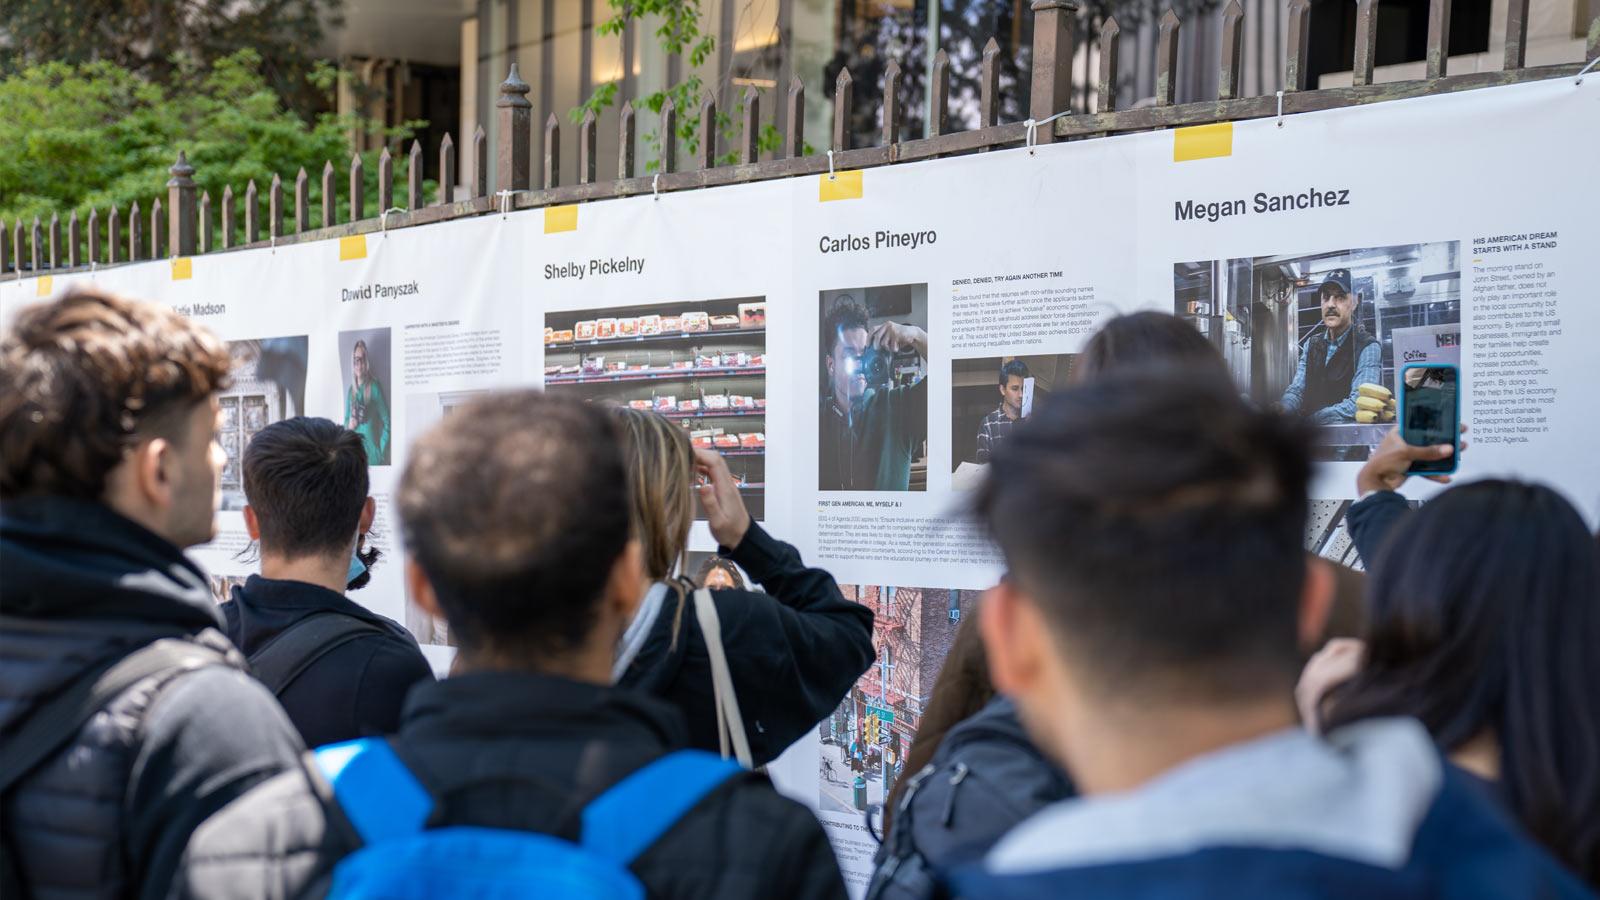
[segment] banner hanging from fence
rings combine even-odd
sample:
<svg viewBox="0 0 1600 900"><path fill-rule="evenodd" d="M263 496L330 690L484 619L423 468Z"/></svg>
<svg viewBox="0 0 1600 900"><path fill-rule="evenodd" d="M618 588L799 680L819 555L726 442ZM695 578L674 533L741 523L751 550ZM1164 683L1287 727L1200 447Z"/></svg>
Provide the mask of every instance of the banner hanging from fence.
<svg viewBox="0 0 1600 900"><path fill-rule="evenodd" d="M837 577L847 595L874 608L877 661L819 729L771 768L780 788L814 806L829 828L854 889L862 887L876 848L862 817L894 784L949 644L1002 563L959 511L1014 419L1067 387L1086 341L1107 317L1144 308L1177 314L1214 342L1244 394L1312 415L1320 436L1308 549L1359 567L1342 520L1355 495L1355 474L1387 426L1351 400L1360 382L1395 391L1398 371L1411 361L1459 364L1472 443L1458 477L1514 476L1556 484L1594 521L1600 510L1599 442L1600 306L1587 265L1600 240L1592 151L1600 142L1600 81L1567 78L1344 110L1049 145L820 176L489 216L330 241L158 262L0 284L0 315L80 283L172 304L228 339L237 364L235 386L224 396L222 536L199 552L219 590L252 571L241 513L240 456L252 432L288 415L320 415L357 428L367 443L379 513L375 539L389 558L355 599L409 626L441 671L450 659L448 627L423 615L405 598L391 497L410 442L477 393L516 384L660 411L727 458L755 518ZM716 550L702 523L691 534L691 567ZM1324 305L1324 284L1340 285L1343 304ZM1418 481L1405 488L1419 502L1438 488Z"/></svg>

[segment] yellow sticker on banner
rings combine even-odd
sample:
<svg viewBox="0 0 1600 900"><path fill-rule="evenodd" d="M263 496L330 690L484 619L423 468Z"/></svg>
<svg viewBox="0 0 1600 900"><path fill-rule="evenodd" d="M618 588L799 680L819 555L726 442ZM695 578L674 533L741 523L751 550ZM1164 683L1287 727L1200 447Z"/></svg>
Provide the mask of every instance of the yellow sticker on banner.
<svg viewBox="0 0 1600 900"><path fill-rule="evenodd" d="M578 205L567 205L565 206L546 207L544 211L544 233L549 234L574 231L578 228Z"/></svg>
<svg viewBox="0 0 1600 900"><path fill-rule="evenodd" d="M192 258L184 257L180 257L171 259L171 278L173 281L184 280L188 280L192 278Z"/></svg>
<svg viewBox="0 0 1600 900"><path fill-rule="evenodd" d="M849 170L819 176L819 202L858 199L863 198L863 170Z"/></svg>
<svg viewBox="0 0 1600 900"><path fill-rule="evenodd" d="M1224 122L1215 124L1181 128L1174 130L1174 162L1231 156L1233 141L1233 122Z"/></svg>
<svg viewBox="0 0 1600 900"><path fill-rule="evenodd" d="M38 277L36 284L36 296L41 298L50 296L53 285L53 276L46 275Z"/></svg>
<svg viewBox="0 0 1600 900"><path fill-rule="evenodd" d="M366 235L355 235L341 238L339 242L339 257L340 261L363 259L367 257Z"/></svg>

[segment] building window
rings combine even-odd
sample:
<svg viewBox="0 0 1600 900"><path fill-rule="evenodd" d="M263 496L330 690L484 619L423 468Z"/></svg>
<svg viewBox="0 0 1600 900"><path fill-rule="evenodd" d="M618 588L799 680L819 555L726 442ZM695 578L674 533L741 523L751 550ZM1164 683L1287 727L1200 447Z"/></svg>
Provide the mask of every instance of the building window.
<svg viewBox="0 0 1600 900"><path fill-rule="evenodd" d="M1356 3L1317 0L1312 5L1307 87L1316 88L1321 75L1352 71L1356 31ZM1377 38L1374 63L1378 67L1425 61L1428 31L1429 0L1380 0L1378 8ZM1453 0L1447 50L1451 56L1486 52L1489 44L1491 0Z"/></svg>

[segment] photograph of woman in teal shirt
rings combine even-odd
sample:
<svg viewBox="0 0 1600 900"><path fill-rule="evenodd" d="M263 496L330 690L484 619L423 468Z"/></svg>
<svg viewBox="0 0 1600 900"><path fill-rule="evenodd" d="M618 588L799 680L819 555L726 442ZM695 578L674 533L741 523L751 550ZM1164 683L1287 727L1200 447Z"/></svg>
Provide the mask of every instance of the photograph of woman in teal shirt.
<svg viewBox="0 0 1600 900"><path fill-rule="evenodd" d="M389 407L383 385L371 370L366 340L356 340L351 355L351 381L345 392L344 425L361 435L366 449L369 466L389 465L390 441L390 418Z"/></svg>

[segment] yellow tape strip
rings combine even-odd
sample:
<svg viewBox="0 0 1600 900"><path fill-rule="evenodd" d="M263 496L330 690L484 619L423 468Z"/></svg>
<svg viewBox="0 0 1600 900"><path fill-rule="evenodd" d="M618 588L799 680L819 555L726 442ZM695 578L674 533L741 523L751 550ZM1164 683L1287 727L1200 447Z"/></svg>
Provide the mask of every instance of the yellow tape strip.
<svg viewBox="0 0 1600 900"><path fill-rule="evenodd" d="M1173 156L1174 162L1179 162L1231 156L1233 147L1233 122L1225 122L1216 124L1179 128L1174 131L1174 145Z"/></svg>
<svg viewBox="0 0 1600 900"><path fill-rule="evenodd" d="M53 289L53 276L45 275L37 278L36 285L36 296L41 298L50 296Z"/></svg>
<svg viewBox="0 0 1600 900"><path fill-rule="evenodd" d="M171 260L171 280L175 281L191 279L193 274L192 258L186 257L178 257Z"/></svg>
<svg viewBox="0 0 1600 900"><path fill-rule="evenodd" d="M549 234L576 231L578 226L578 205L567 205L565 206L546 207L544 211L544 233Z"/></svg>
<svg viewBox="0 0 1600 900"><path fill-rule="evenodd" d="M858 170L838 171L832 176L825 174L819 176L819 202L859 199L863 198L863 170Z"/></svg>
<svg viewBox="0 0 1600 900"><path fill-rule="evenodd" d="M341 238L339 242L339 261L345 261L363 259L367 257L366 235L355 235Z"/></svg>

